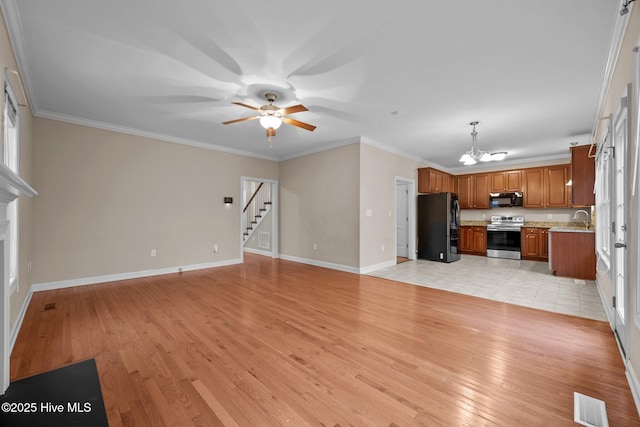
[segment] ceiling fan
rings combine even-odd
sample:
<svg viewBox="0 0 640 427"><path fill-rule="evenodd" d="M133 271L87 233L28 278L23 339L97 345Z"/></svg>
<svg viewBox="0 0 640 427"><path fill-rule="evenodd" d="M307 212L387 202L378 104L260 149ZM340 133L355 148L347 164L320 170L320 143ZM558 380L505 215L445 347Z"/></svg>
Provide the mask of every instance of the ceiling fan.
<svg viewBox="0 0 640 427"><path fill-rule="evenodd" d="M269 103L258 108L250 105L238 102L232 103L259 112L254 116L242 118L224 122L222 124L231 124L250 120L259 119L261 124L266 130L266 134L269 145L271 149L271 138L276 135L276 129L279 128L282 122L310 131L315 130L316 126L311 125L303 122L286 117L286 115L309 110L301 104L283 108L273 105L277 98L275 93L268 92L264 96Z"/></svg>

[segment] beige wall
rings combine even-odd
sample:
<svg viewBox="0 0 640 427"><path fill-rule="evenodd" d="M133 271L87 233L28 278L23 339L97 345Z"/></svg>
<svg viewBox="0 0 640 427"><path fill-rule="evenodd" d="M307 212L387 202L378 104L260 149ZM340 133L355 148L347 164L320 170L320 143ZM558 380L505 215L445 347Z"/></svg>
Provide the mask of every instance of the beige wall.
<svg viewBox="0 0 640 427"><path fill-rule="evenodd" d="M352 144L346 146L281 162L280 167L280 223L280 254L284 257L291 257L323 263L336 264L340 266L357 268L359 264L359 144Z"/></svg>
<svg viewBox="0 0 640 427"><path fill-rule="evenodd" d="M240 176L247 175L270 179L278 179L278 163L225 153L40 118L34 118L34 184L39 194L34 201L34 223L33 284L114 274L169 268L238 259L240 252ZM223 204L223 196L234 196L234 204L228 207ZM213 244L219 245L219 253L213 253ZM152 249L157 251L157 257L149 256Z"/></svg>
<svg viewBox="0 0 640 427"><path fill-rule="evenodd" d="M627 356L632 369L636 376L640 374L640 329L639 324L640 318L637 314L639 310L637 293L640 274L638 262L640 230L640 221L638 217L638 203L637 196L630 198L629 209L628 240L629 270L627 274L627 284L630 289L628 324L629 324L629 339L627 351ZM616 63L600 116L602 117L615 113L620 104L620 99L627 85L632 82L635 87L635 56L632 50L640 40L640 5L635 4L628 16L628 24L623 41L619 57ZM630 95L631 103L631 115L632 119L628 170L630 177L633 169L633 160L637 157L635 137L636 133L637 101L634 93ZM598 272L598 281L604 292L606 301L610 303L612 296L612 281L610 277L610 272L600 268ZM609 124L608 120L601 120L593 142L600 142ZM636 180L636 185L640 184Z"/></svg>
<svg viewBox="0 0 640 427"><path fill-rule="evenodd" d="M396 177L415 180L417 189L417 174L418 162L390 153L367 144L360 144L360 203L359 210L360 232L360 254L359 267L364 268L395 260L396 254L396 221L395 217L396 207ZM371 211L371 216L366 215L366 211ZM416 197L416 194L412 194L408 197Z"/></svg>
<svg viewBox="0 0 640 427"><path fill-rule="evenodd" d="M30 290L31 275L27 267L32 251L32 199L27 197L20 197L18 202L19 218L19 259L18 286L10 298L10 328L13 328ZM33 187L32 176L32 163L31 159L32 153L32 114L29 107L20 107L20 124L19 135L20 139L19 156L19 175L29 184ZM0 31L0 74L4 82L4 67L14 70L18 70L14 54L7 33L4 17L1 17ZM0 99L0 115L4 108L3 95ZM17 92L16 96L21 96L21 91L19 87L12 88Z"/></svg>

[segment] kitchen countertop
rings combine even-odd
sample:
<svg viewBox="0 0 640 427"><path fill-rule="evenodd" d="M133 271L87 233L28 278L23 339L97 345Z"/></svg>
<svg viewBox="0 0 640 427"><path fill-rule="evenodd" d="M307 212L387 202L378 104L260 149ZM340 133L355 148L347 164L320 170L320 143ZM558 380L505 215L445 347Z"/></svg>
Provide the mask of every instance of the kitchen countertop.
<svg viewBox="0 0 640 427"><path fill-rule="evenodd" d="M569 226L557 226L549 229L549 232L568 232L589 233L596 233L594 232L596 231L591 228L587 229L583 227Z"/></svg>
<svg viewBox="0 0 640 427"><path fill-rule="evenodd" d="M550 222L530 221L526 221L523 227L549 228L549 231L554 231L558 232L562 231L569 232L594 232L592 225L588 231L581 224L581 222ZM486 226L490 223L488 221L475 220L477 221L461 221L460 226Z"/></svg>

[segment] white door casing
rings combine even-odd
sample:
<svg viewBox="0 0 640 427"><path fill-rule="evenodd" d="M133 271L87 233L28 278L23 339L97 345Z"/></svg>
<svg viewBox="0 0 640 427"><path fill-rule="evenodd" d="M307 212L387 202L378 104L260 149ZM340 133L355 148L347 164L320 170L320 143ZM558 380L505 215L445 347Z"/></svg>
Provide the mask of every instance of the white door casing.
<svg viewBox="0 0 640 427"><path fill-rule="evenodd" d="M396 182L396 255L399 257L408 257L409 252L408 247L409 240L408 229L409 220L408 219L408 184L405 182Z"/></svg>
<svg viewBox="0 0 640 427"><path fill-rule="evenodd" d="M397 184L405 184L407 189L406 206L406 215L407 221L406 226L407 230L406 234L407 238L407 257L412 260L416 258L417 235L416 230L416 218L417 214L416 201L416 183L414 179L397 176L395 178L395 188L397 194ZM397 195L396 193L396 219L398 218ZM396 239L398 239L397 234L398 234L396 230ZM396 247L398 246L398 242L396 240Z"/></svg>
<svg viewBox="0 0 640 427"><path fill-rule="evenodd" d="M620 106L613 117L613 129L614 163L612 216L613 220L612 235L613 242L612 249L612 277L614 302L614 330L623 352L626 351L628 333L627 329L628 325L629 289L625 279L628 266L628 252L626 248L628 216L627 210L628 202L627 170L629 131L629 112L628 103L629 85L621 101Z"/></svg>
<svg viewBox="0 0 640 427"><path fill-rule="evenodd" d="M250 181L263 182L271 186L271 207L270 212L272 221L271 234L271 258L279 258L278 219L279 204L278 181L276 180L241 176L240 183L240 218L239 222L240 248L240 261L243 262L244 258L244 245L243 234L245 230L243 229L244 223L242 210L246 201L244 198L245 181Z"/></svg>

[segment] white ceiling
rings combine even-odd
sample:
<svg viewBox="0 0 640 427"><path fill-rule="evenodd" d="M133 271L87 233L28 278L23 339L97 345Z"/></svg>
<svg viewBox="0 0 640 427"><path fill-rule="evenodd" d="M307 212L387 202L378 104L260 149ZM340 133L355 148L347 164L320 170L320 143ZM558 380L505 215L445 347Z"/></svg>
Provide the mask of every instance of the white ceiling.
<svg viewBox="0 0 640 427"><path fill-rule="evenodd" d="M459 156L471 146L470 121L478 120L478 144L483 151L508 151L511 162L567 155L570 142L588 143L595 115L610 41L618 6L618 0L460 0L452 1L400 0L386 3L361 0L246 0L242 1L202 0L0 0L34 115L75 122L275 159L284 159L361 139L448 169L460 167ZM282 107L303 103L309 110L290 117L318 126L313 133L283 123L269 150L264 131L256 120L224 126L221 122L252 115L252 111L230 103L234 100L260 107L265 91L275 91L281 97L276 104Z"/></svg>

